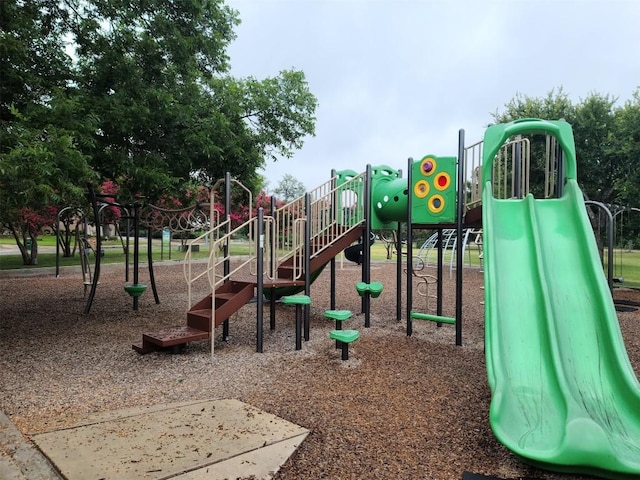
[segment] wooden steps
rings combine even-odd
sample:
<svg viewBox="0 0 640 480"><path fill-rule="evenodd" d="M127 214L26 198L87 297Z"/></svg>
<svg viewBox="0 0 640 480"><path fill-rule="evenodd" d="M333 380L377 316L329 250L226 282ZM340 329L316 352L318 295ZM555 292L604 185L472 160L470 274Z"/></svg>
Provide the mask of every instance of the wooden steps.
<svg viewBox="0 0 640 480"><path fill-rule="evenodd" d="M169 350L174 353L181 353L188 343L210 339L213 331L253 298L256 284L255 278L244 280L231 280L219 286L213 295L210 294L192 306L188 312L186 325L168 328L155 332L143 334L142 342L133 344L132 348L141 355L156 351ZM363 233L363 228L355 228L347 232L337 232L333 235L323 235L314 239L312 245L311 272L318 271L340 252L357 240ZM270 282L271 288L292 287L304 286L304 278L293 280L293 258L289 258L277 267L277 279ZM326 245L331 245L324 250L320 251ZM211 321L215 316L215 322Z"/></svg>
<svg viewBox="0 0 640 480"><path fill-rule="evenodd" d="M142 343L132 345L132 348L142 355L157 350L166 350L170 348L177 353L187 344L194 341L199 341L208 339L211 333L197 329L187 326L177 326L161 330L157 332L143 334Z"/></svg>
<svg viewBox="0 0 640 480"><path fill-rule="evenodd" d="M133 344L132 349L141 354L146 354L154 351L169 350L173 353L179 353L184 350L187 344L192 342L206 340L210 338L212 330L213 303L212 296L208 295L192 307L187 313L187 325L167 328L154 333L144 333L141 343ZM215 327L220 325L243 306L250 301L254 293L254 284L249 282L230 281L221 285L215 292Z"/></svg>

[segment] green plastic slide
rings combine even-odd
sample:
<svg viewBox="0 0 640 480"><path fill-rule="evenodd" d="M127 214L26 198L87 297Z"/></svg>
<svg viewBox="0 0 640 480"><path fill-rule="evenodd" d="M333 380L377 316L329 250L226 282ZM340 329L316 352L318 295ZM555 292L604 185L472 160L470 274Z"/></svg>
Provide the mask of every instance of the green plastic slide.
<svg viewBox="0 0 640 480"><path fill-rule="evenodd" d="M566 122L525 119L490 127L485 134L482 178L491 179L492 160L505 140L521 133L545 133L554 135L562 146L565 160L565 181L561 198L549 199L494 199L490 180L483 185L483 233L485 260L485 348L489 386L492 392L490 423L497 438L508 448L524 460L544 469L587 474L613 479L640 478L640 386L627 356L612 299L600 261L595 240L576 178L575 150L571 128Z"/></svg>
<svg viewBox="0 0 640 480"><path fill-rule="evenodd" d="M496 437L508 448L531 463L550 470L577 472L617 479L640 476L640 387L627 356L614 307L585 210L581 192L575 180L569 180L561 199L535 200L530 196L520 200L499 200L492 197L490 186L485 189L484 204L486 356L489 384L492 391L490 422Z"/></svg>

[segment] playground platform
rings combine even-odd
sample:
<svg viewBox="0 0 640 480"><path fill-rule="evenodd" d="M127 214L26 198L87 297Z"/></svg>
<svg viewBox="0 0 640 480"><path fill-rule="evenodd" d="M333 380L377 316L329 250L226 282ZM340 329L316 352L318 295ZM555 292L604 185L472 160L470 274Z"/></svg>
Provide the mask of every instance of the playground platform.
<svg viewBox="0 0 640 480"><path fill-rule="evenodd" d="M0 477L6 480L74 480L132 478L155 480L166 479L195 480L220 480L230 478L270 479L309 434L308 430L237 400L223 399L134 408L93 415L74 426L31 435L25 438L4 414L0 411Z"/></svg>

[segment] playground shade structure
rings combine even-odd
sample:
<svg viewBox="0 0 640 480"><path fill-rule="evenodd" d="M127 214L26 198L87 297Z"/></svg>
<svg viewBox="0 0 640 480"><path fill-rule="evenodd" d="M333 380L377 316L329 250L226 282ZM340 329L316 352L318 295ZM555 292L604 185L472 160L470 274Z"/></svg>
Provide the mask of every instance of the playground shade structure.
<svg viewBox="0 0 640 480"><path fill-rule="evenodd" d="M490 422L495 435L505 446L528 462L550 470L583 473L609 478L640 478L640 387L627 356L613 303L584 205L583 196L575 179L568 175L561 198L537 199L530 195L520 199L495 199L489 181L483 191L483 214L485 265L485 334L488 381L492 392Z"/></svg>

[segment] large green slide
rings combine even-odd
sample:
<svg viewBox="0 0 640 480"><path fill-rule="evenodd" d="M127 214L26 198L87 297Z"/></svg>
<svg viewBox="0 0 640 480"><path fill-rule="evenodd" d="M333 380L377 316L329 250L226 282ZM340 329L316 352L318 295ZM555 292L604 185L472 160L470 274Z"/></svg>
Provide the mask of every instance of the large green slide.
<svg viewBox="0 0 640 480"><path fill-rule="evenodd" d="M576 178L575 153L571 128L564 122L526 120L490 127L485 135L483 177L483 225L485 264L485 346L489 386L492 392L490 422L496 437L508 448L529 463L551 470L582 473L615 479L640 478L640 387L626 353L615 310ZM552 199L534 199L530 194L522 199L497 199L493 197L491 182L491 162L504 140L518 133L553 133L564 149L566 170L562 197Z"/></svg>

